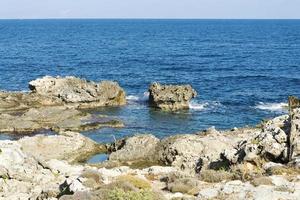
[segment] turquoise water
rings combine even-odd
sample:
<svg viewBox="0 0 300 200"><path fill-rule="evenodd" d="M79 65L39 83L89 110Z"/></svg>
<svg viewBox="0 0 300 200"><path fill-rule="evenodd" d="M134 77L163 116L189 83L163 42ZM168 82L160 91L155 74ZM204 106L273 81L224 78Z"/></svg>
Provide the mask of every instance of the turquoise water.
<svg viewBox="0 0 300 200"><path fill-rule="evenodd" d="M178 133L191 133L212 126L223 129L258 124L262 118L269 118L285 112L284 107L288 95L300 95L300 20L0 20L0 90L27 90L27 83L31 80L46 75L73 75L96 81L107 79L118 81L128 94L128 105L120 108L101 108L92 112L111 115L123 120L127 128L119 129L104 129L84 133L97 141L112 141L113 136L120 137L137 133L152 133L160 137L166 136ZM173 113L163 112L149 108L146 101L149 84L154 81L165 83L189 83L198 91L199 95L192 103L192 110Z"/></svg>

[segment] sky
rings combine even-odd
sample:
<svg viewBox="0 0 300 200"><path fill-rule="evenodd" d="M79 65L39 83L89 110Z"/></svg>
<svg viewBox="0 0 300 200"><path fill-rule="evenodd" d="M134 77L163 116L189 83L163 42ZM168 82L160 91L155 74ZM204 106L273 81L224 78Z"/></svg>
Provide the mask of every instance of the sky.
<svg viewBox="0 0 300 200"><path fill-rule="evenodd" d="M16 19L65 18L197 18L230 19L300 19L300 0L0 0L0 19Z"/></svg>

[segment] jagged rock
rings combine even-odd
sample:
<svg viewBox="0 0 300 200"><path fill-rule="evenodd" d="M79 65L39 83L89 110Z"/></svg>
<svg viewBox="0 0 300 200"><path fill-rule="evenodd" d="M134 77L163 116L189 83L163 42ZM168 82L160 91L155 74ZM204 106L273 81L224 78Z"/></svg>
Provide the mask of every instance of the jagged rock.
<svg viewBox="0 0 300 200"><path fill-rule="evenodd" d="M200 171L202 167L207 167L208 165L212 165L209 167L217 167L221 152L227 149L233 148L234 143L235 139L227 138L223 135L218 132L205 135L180 135L167 138L162 140L157 151L160 161L167 165L170 165L179 168L179 169L189 171L193 173Z"/></svg>
<svg viewBox="0 0 300 200"><path fill-rule="evenodd" d="M149 91L149 102L151 106L164 110L173 110L188 109L189 107L189 102L192 98L196 97L197 93L190 85L162 85L158 83L154 83L150 86Z"/></svg>
<svg viewBox="0 0 300 200"><path fill-rule="evenodd" d="M289 96L288 101L289 107L289 111L291 112L296 108L300 108L300 99L294 96Z"/></svg>
<svg viewBox="0 0 300 200"><path fill-rule="evenodd" d="M144 135L138 135L122 140L121 145L122 146L117 147L113 147L117 149L110 148L112 149L110 150L116 150L109 155L109 160L112 161L126 162L131 161L137 161L142 160L147 161L151 161L155 160L156 154L155 150L159 142L159 139L152 135L148 135L146 134Z"/></svg>
<svg viewBox="0 0 300 200"><path fill-rule="evenodd" d="M59 185L64 179L64 177L59 175L54 175L49 169L45 169L36 159L26 154L21 150L21 146L15 142L7 141L0 141L0 168L5 169L6 177L0 176L0 197L4 199L36 199L43 195L50 197L51 196L53 197L59 195Z"/></svg>
<svg viewBox="0 0 300 200"><path fill-rule="evenodd" d="M290 129L290 118L287 114L283 116L277 117L265 123L261 131L258 131L255 136L250 137L239 142L234 149L227 149L222 153L221 157L233 164L244 161L253 161L260 158L275 162L288 162L288 137Z"/></svg>
<svg viewBox="0 0 300 200"><path fill-rule="evenodd" d="M85 137L79 133L73 132L65 132L60 135L50 135L52 136L39 135L32 137L26 137L22 138L17 142L20 144L23 151L24 152L35 157L40 160L52 160L50 159L65 160L71 162L84 161L92 155L105 151L105 146L98 144L90 139Z"/></svg>
<svg viewBox="0 0 300 200"><path fill-rule="evenodd" d="M117 120L102 116L90 115L92 114L82 112L73 108L69 108L64 106L51 106L49 107L32 108L20 115L0 114L0 132L15 133L28 133L44 129L49 129L57 131L63 131L67 130L76 131L86 130L104 127L122 127L123 123Z"/></svg>
<svg viewBox="0 0 300 200"><path fill-rule="evenodd" d="M123 89L116 82L108 81L103 81L99 83L88 81L74 77L70 76L64 77L57 77L45 76L45 77L29 82L29 88L34 92L43 96L47 96L57 98L61 100L66 103L76 103L80 105L80 107L87 107L110 106L115 106L124 105L126 102L125 93Z"/></svg>
<svg viewBox="0 0 300 200"><path fill-rule="evenodd" d="M291 117L290 115L291 120L291 124L290 133L288 137L290 146L290 153L289 151L290 160L291 160L296 157L300 156L300 108L298 108L291 111Z"/></svg>

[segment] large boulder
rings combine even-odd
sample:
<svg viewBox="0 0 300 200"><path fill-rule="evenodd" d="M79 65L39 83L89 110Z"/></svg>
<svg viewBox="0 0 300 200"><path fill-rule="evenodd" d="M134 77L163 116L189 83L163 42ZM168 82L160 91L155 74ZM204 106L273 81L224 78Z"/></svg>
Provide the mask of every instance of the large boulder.
<svg viewBox="0 0 300 200"><path fill-rule="evenodd" d="M47 136L43 135L39 135L32 137L27 137L21 138L18 142L21 146L22 150L29 155L31 155L40 160L52 160L50 159L65 160L71 162L83 161L87 160L90 156L106 150L104 145L98 144L92 140L78 133L74 132L64 132L59 135L53 135Z"/></svg>
<svg viewBox="0 0 300 200"><path fill-rule="evenodd" d="M204 167L208 167L212 163L218 163L221 153L226 149L232 148L236 140L226 136L216 131L206 135L192 135L192 134L172 136L161 141L157 151L160 161L167 165L173 166L185 171L194 172L198 172Z"/></svg>
<svg viewBox="0 0 300 200"><path fill-rule="evenodd" d="M189 107L189 103L192 98L196 97L197 93L191 86L192 85L162 85L158 83L154 83L150 86L149 91L149 102L151 106L164 110L173 110L188 109Z"/></svg>
<svg viewBox="0 0 300 200"><path fill-rule="evenodd" d="M45 76L45 77L31 81L29 84L29 88L34 92L43 96L54 97L62 100L63 102L71 104L77 104L81 107L87 107L110 106L115 106L124 105L126 102L125 91L121 88L117 82L107 81L103 81L99 83L88 81L71 76L64 77L57 77Z"/></svg>
<svg viewBox="0 0 300 200"><path fill-rule="evenodd" d="M245 139L240 141L233 149L226 149L222 154L222 158L229 161L229 163L234 164L239 163L245 161L249 162L256 161L263 159L274 162L288 162L288 154L289 150L288 145L288 137L290 130L290 117L287 115L283 115L270 120L264 124L262 129L258 131L253 135Z"/></svg>
<svg viewBox="0 0 300 200"><path fill-rule="evenodd" d="M137 161L152 161L156 160L156 153L155 151L160 140L154 136L152 135L144 134L146 135L138 135L128 138L121 140L118 146L112 145L114 146L109 149L113 151L109 156L109 160L112 161L124 162Z"/></svg>

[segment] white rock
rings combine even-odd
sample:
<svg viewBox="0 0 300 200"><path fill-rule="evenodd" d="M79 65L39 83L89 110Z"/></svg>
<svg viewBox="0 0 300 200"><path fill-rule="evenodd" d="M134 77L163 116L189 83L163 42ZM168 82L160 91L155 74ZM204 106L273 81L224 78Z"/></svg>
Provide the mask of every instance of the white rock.
<svg viewBox="0 0 300 200"><path fill-rule="evenodd" d="M219 192L217 189L213 188L208 188L201 190L198 195L198 198L203 199L212 199L218 196Z"/></svg>

